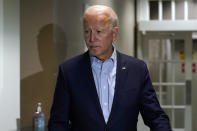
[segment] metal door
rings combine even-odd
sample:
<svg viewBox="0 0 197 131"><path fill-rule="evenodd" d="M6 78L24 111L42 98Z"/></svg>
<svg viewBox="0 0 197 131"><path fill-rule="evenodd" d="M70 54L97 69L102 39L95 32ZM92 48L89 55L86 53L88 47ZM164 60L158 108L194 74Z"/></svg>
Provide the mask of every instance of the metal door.
<svg viewBox="0 0 197 131"><path fill-rule="evenodd" d="M137 54L142 57L141 58L146 61L149 69L151 79L159 100L162 107L169 117L173 131L191 131L192 122L191 111L191 91L192 69L192 36L191 32L147 32L141 36L141 45L138 46L143 50Z"/></svg>

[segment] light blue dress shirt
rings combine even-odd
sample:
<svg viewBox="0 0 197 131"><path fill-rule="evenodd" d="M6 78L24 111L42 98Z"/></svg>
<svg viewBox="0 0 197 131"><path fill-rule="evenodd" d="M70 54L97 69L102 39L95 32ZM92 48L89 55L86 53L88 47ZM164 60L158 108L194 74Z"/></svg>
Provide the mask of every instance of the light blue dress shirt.
<svg viewBox="0 0 197 131"><path fill-rule="evenodd" d="M103 115L105 119L106 124L107 123L111 109L114 96L115 83L116 77L117 59L117 55L115 47L111 57L106 60L103 62L95 57L96 56L90 56L91 61L91 65L97 92L102 110L103 111Z"/></svg>

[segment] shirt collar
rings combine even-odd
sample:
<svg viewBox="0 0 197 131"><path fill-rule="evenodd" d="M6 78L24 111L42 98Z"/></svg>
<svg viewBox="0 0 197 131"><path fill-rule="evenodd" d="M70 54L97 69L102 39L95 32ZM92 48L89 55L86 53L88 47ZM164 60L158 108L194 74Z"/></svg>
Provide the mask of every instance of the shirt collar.
<svg viewBox="0 0 197 131"><path fill-rule="evenodd" d="M117 55L115 46L113 46L114 51L113 52L111 57L110 57L114 63L117 59L117 57L116 53Z"/></svg>

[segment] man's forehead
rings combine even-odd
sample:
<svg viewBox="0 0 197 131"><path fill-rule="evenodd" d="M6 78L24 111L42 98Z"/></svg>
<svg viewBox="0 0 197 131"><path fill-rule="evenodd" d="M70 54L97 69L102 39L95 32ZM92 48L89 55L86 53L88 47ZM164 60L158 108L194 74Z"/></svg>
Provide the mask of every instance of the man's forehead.
<svg viewBox="0 0 197 131"><path fill-rule="evenodd" d="M92 19L90 18L97 20L105 20L109 18L110 16L108 14L101 12L97 12L99 13L90 13L85 15L85 19Z"/></svg>

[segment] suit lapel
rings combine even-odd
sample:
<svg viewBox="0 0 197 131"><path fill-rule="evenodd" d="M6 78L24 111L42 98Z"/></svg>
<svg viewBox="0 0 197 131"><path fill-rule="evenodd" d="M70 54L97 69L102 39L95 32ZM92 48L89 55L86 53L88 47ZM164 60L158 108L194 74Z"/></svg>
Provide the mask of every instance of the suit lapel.
<svg viewBox="0 0 197 131"><path fill-rule="evenodd" d="M90 58L88 52L87 52L83 55L85 55L85 62L84 66L85 64L85 70L83 70L88 72L87 75L87 80L85 80L89 83L89 87L88 88L90 89L87 89L91 92L88 94L90 94L92 99L93 99L95 106L92 108L96 107L96 109L99 114L103 120L101 120L105 122L102 110L99 99L95 84L93 75L91 65Z"/></svg>
<svg viewBox="0 0 197 131"><path fill-rule="evenodd" d="M120 95L119 91L121 88L122 87L123 87L125 82L124 82L127 72L126 60L125 62L123 58L122 60L122 56L117 50L117 63L116 78L115 91L114 95L113 102L110 115L108 121L107 125L108 124L111 122L112 122L114 115L115 117L118 113L118 108L117 106L119 99L120 101L119 96Z"/></svg>

